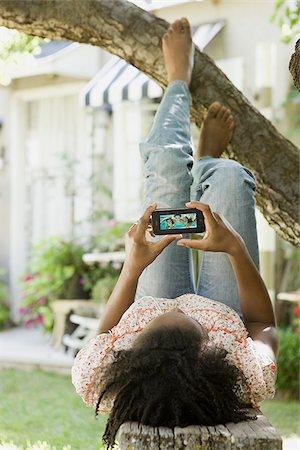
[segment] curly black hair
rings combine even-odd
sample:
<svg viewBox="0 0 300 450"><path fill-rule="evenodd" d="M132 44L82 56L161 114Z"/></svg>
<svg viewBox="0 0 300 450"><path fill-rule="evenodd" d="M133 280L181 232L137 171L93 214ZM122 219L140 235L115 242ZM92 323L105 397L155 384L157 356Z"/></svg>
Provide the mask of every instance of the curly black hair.
<svg viewBox="0 0 300 450"><path fill-rule="evenodd" d="M227 351L215 345L210 341L205 339L195 331L169 326L141 333L131 349L114 352L115 360L107 369L104 375L105 383L100 392L95 412L96 416L103 396L111 395L115 398L112 410L107 422L103 438L108 450L114 447L116 434L121 424L127 421L135 421L141 424L157 427L162 426L173 428L191 425L214 425L256 418L248 415L245 410L247 403L238 396L237 391L238 387L245 383L245 378L238 368L226 360Z"/></svg>

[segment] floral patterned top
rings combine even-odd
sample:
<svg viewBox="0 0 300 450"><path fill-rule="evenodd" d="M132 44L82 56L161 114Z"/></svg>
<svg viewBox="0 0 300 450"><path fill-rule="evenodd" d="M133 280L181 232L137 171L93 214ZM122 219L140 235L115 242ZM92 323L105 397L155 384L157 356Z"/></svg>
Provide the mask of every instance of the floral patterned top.
<svg viewBox="0 0 300 450"><path fill-rule="evenodd" d="M193 294L186 294L174 299L144 297L134 302L123 315L119 323L108 332L99 335L91 339L80 351L77 355L72 370L72 381L78 394L82 397L87 406L96 407L101 385L101 372L114 360L113 351L130 348L133 342L149 321L166 312L178 307L186 314L195 319L207 330L210 340L226 349L228 353L226 358L240 369L246 377L247 389L240 387L239 394L242 398L247 400L252 407L258 407L258 403L264 400L273 398L275 391L276 365L267 355L259 353L255 346L238 314L225 304ZM99 413L109 413L115 399L105 395L101 401Z"/></svg>

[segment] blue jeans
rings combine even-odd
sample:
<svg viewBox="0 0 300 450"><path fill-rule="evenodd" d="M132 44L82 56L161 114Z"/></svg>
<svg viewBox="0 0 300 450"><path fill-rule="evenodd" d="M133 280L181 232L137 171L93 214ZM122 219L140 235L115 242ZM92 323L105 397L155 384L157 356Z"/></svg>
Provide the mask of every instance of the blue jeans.
<svg viewBox="0 0 300 450"><path fill-rule="evenodd" d="M170 83L165 93L155 117L151 131L146 141L140 144L140 152L144 162L145 188L144 210L153 201L158 202L158 208L175 208L186 207L185 203L191 199L200 201L209 205L213 211L222 213L244 240L249 252L257 267L259 262L255 212L255 179L249 170L232 160L205 156L198 160L194 160L190 131L190 109L191 99L189 91L185 83L179 80ZM234 309L242 317L235 277L228 256L224 253L204 252L197 287L194 279L191 249L177 246L175 240L157 258L154 262L145 269L139 280L136 298L147 296L174 298L186 293L193 293L222 302Z"/></svg>

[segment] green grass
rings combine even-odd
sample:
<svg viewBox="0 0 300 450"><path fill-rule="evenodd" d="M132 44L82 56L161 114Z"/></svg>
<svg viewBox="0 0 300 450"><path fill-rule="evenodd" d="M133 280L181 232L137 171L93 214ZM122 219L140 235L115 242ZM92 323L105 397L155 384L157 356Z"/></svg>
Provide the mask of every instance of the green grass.
<svg viewBox="0 0 300 450"><path fill-rule="evenodd" d="M9 369L2 369L0 373L0 442L12 442L20 448L31 448L25 444L28 440L32 443L39 441L44 441L60 450L69 445L71 449L90 450L99 450L102 436L106 421L106 416L101 416L95 421L93 409L85 406L80 397L76 394L69 377L38 371L31 372Z"/></svg>
<svg viewBox="0 0 300 450"><path fill-rule="evenodd" d="M281 400L273 399L275 400L263 402L261 405L261 411L266 415L273 426L277 428L282 437L286 437L296 435L300 436L300 406L299 402L295 401Z"/></svg>
<svg viewBox="0 0 300 450"><path fill-rule="evenodd" d="M11 369L1 369L0 376L0 444L6 442L12 442L15 446L5 448L28 450L98 450L106 448L101 444L101 437L103 433L107 417L101 416L95 421L93 409L86 407L79 396L75 392L69 377L44 372L35 370L30 372ZM300 435L299 425L300 405L295 401L274 400L270 402L264 402L261 409L266 414L270 421L278 430L282 436Z"/></svg>

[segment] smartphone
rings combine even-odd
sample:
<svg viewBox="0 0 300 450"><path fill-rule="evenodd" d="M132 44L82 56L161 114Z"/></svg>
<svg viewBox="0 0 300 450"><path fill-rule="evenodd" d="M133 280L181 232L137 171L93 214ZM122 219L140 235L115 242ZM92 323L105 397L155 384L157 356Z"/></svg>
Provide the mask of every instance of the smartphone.
<svg viewBox="0 0 300 450"><path fill-rule="evenodd" d="M205 231L205 226L203 214L201 211L195 208L183 208L179 209L156 209L152 214L152 226L154 234L159 235L171 234L192 233L201 233Z"/></svg>

